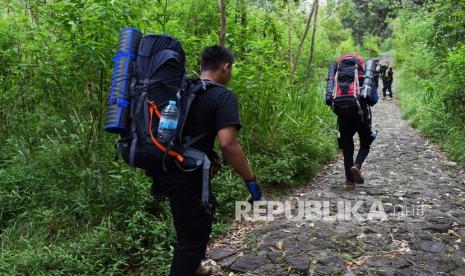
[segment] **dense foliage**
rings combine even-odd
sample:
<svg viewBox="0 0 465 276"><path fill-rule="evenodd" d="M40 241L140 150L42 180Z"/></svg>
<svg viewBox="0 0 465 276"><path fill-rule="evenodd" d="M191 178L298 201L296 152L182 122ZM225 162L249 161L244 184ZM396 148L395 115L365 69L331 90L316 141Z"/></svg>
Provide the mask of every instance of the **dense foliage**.
<svg viewBox="0 0 465 276"><path fill-rule="evenodd" d="M400 12L398 19L394 23L394 44L396 65L400 69L397 73L400 78L398 89L404 114L411 123L434 141L439 143L452 157L461 162L465 163L465 132L463 125L465 118L465 45L463 39L465 35L465 6L463 1L445 0L447 1L424 1L421 6L413 6Z"/></svg>
<svg viewBox="0 0 465 276"><path fill-rule="evenodd" d="M390 20L395 17L398 6L401 4L401 1L383 0L359 0L355 1L349 0L329 0L327 5L340 15L343 26L350 30L357 45L360 45L368 43L376 37L378 38L385 39L391 35L392 30L390 24Z"/></svg>
<svg viewBox="0 0 465 276"><path fill-rule="evenodd" d="M167 203L153 200L148 193L150 181L141 171L130 169L122 162L113 161L115 137L102 131L107 94L119 29L131 25L148 32L167 32L179 38L187 53L189 73L194 77L197 73L199 52L203 47L217 43L220 17L217 1L171 0L100 1L90 0L48 1L7 1L0 3L0 153L0 274L16 274L59 273L66 274L104 274L136 271L160 274L166 271L174 238ZM365 50L354 47L353 37L343 27L338 17L323 8L316 37L313 74L307 79L306 74L310 51L309 39L304 44L294 83L290 83L289 51L293 52L304 30L307 9L289 0L291 15L287 14L287 1L228 1L226 43L238 58L231 87L238 95L244 128L241 132L241 141L256 172L268 191L277 186L288 187L297 183L313 172L335 152L333 137L334 121L330 112L322 103L323 80L327 62L344 52ZM224 230L236 199L246 199L246 193L242 183L229 169L223 169L213 182L220 205L214 231ZM373 42L369 54L377 54L376 42ZM291 30L291 49L288 43L287 30Z"/></svg>

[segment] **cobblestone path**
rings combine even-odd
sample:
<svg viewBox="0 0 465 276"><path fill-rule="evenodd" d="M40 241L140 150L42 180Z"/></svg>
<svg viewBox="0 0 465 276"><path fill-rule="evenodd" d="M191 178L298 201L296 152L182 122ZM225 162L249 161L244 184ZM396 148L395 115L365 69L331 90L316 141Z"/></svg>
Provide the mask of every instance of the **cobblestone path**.
<svg viewBox="0 0 465 276"><path fill-rule="evenodd" d="M234 230L215 242L208 253L216 267L214 275L429 275L465 275L465 173L462 167L448 160L444 153L422 136L402 119L396 101L381 101L373 109L374 127L379 129L379 134L372 146L372 150L362 170L366 181L350 190L343 187L343 169L342 154L331 164L322 169L306 186L294 191L291 196L279 199L295 202L309 200L330 203L332 216L339 212L337 202L341 201L352 207L358 202L364 203L357 209L361 216L348 219L295 221L299 216L298 211L303 209L294 208L294 218L289 219L282 215L270 222L245 222L237 224ZM386 214L385 220L375 216L374 220L367 220L370 208L379 207L379 202Z"/></svg>

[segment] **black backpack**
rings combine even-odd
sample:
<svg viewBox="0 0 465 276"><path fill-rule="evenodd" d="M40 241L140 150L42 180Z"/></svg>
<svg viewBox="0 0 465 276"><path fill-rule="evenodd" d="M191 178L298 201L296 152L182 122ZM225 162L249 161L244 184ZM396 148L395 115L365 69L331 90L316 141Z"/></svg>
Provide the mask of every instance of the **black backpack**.
<svg viewBox="0 0 465 276"><path fill-rule="evenodd" d="M122 138L118 142L118 148L117 153L121 155L126 163L133 167L144 169L151 175L156 176L157 173L173 169L177 169L188 172L203 168L203 177L202 204L208 205L209 190L209 174L211 162L205 153L189 146L209 134L205 132L188 140L184 135L183 131L189 111L197 92L205 90L212 85L221 85L211 82L201 82L193 84L189 81L185 68L185 54L178 40L168 35L156 35L152 34L144 36L141 40L133 65L133 73L129 79L128 116L128 128L124 133L120 133ZM172 100L177 101L179 116L176 134L168 145L164 146L157 139L158 125L161 111Z"/></svg>

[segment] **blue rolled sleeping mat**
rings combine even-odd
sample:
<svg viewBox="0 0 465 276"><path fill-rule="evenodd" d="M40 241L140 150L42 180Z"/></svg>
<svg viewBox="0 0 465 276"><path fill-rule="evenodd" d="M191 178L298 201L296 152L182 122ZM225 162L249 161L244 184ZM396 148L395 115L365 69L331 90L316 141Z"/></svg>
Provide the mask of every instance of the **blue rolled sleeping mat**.
<svg viewBox="0 0 465 276"><path fill-rule="evenodd" d="M142 36L142 32L132 27L121 29L119 39L118 50L116 56L113 58L114 66L111 86L108 100L108 104L106 116L105 130L111 133L125 134L128 129L129 105L128 103L131 78L134 74L134 63Z"/></svg>

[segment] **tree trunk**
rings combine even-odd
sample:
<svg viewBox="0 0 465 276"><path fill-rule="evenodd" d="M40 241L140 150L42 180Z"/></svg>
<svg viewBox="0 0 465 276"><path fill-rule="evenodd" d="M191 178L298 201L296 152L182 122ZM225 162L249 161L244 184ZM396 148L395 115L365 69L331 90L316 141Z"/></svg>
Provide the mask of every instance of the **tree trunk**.
<svg viewBox="0 0 465 276"><path fill-rule="evenodd" d="M168 5L168 0L165 0L165 2L163 8L163 23L162 27L163 33L166 33L166 26L168 22L169 19L167 11Z"/></svg>
<svg viewBox="0 0 465 276"><path fill-rule="evenodd" d="M355 44L359 46L362 44L362 35L361 31L357 30L355 31L354 32L355 40Z"/></svg>
<svg viewBox="0 0 465 276"><path fill-rule="evenodd" d="M25 9L27 13L31 28L34 29L36 26L35 22L36 22L30 1L25 1Z"/></svg>
<svg viewBox="0 0 465 276"><path fill-rule="evenodd" d="M240 23L241 27L240 38L240 52L243 53L245 52L245 47L246 43L245 40L247 37L247 1L245 0L240 0L240 6L241 12Z"/></svg>
<svg viewBox="0 0 465 276"><path fill-rule="evenodd" d="M291 71L294 66L293 65L293 59L292 46L291 31L292 27L291 12L291 7L292 0L288 0L288 39L289 57ZM292 74L292 71L291 72Z"/></svg>
<svg viewBox="0 0 465 276"><path fill-rule="evenodd" d="M313 29L311 42L310 51L310 55L309 64L307 70L307 79L310 78L312 71L312 65L314 57L314 49L315 37L317 29L317 25L318 11L319 4L317 0L316 7L314 16Z"/></svg>
<svg viewBox="0 0 465 276"><path fill-rule="evenodd" d="M305 29L303 34L296 52L296 56L294 60L294 63L292 68L291 79L291 83L294 79L295 71L297 70L298 64L299 59L301 50L302 47L310 27L311 22L313 15L314 12L318 2L317 0L314 0L311 11L310 11L306 25Z"/></svg>
<svg viewBox="0 0 465 276"><path fill-rule="evenodd" d="M219 44L222 46L224 46L225 42L226 24L226 0L220 0L221 19L220 26Z"/></svg>

